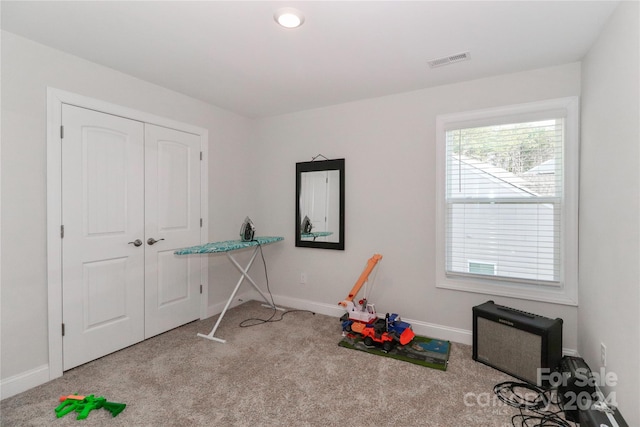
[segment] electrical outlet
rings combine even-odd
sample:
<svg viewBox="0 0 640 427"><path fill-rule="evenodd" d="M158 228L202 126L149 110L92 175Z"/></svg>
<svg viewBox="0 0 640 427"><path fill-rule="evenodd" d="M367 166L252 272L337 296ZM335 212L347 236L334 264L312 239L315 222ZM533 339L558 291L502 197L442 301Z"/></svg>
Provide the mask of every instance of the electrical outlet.
<svg viewBox="0 0 640 427"><path fill-rule="evenodd" d="M307 282L307 274L304 272L302 272L300 278L300 284L306 284Z"/></svg>
<svg viewBox="0 0 640 427"><path fill-rule="evenodd" d="M602 367L606 367L607 353L606 355L607 349L604 343L601 343L601 363Z"/></svg>

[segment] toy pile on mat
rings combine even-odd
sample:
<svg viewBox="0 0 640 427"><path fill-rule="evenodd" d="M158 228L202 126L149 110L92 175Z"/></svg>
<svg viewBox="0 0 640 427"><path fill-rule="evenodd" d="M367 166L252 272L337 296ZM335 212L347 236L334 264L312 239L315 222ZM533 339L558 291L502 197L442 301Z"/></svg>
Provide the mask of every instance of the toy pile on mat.
<svg viewBox="0 0 640 427"><path fill-rule="evenodd" d="M109 411L114 418L116 416L125 409L126 404L122 403L109 402L103 397L95 397L94 395L82 396L75 394L76 395L61 396L59 401L63 402L55 408L56 417L59 418L66 415L71 412L78 412L77 420L87 419L91 410L103 408Z"/></svg>
<svg viewBox="0 0 640 427"><path fill-rule="evenodd" d="M387 313L383 318L379 318L376 312L374 304L368 302L367 296L359 300L354 299L363 286L367 284L371 273L382 258L381 254L375 254L368 260L365 268L346 298L338 303L347 310L341 318L342 338L338 345L342 347L364 351L369 353L392 358L441 370L446 370L449 356L450 342L415 335L411 324L403 321L397 313Z"/></svg>
<svg viewBox="0 0 640 427"><path fill-rule="evenodd" d="M404 346L410 343L415 337L412 327L409 323L403 322L397 313L386 314L385 318L378 318L374 304L368 302L366 297L354 303L354 299L360 290L368 281L369 276L376 265L383 257L379 254L374 254L368 261L366 266L345 300L337 303L345 308L347 312L340 318L343 332L343 336L349 336L363 339L366 346L380 345L387 352L391 350L398 345Z"/></svg>

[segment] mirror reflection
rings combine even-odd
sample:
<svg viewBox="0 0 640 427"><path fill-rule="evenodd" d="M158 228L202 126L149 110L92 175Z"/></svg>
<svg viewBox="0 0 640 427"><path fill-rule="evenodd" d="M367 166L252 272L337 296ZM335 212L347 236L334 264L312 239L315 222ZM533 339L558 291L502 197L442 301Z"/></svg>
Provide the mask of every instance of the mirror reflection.
<svg viewBox="0 0 640 427"><path fill-rule="evenodd" d="M344 250L344 159L331 160L296 163L296 199L297 203L296 214L296 246Z"/></svg>

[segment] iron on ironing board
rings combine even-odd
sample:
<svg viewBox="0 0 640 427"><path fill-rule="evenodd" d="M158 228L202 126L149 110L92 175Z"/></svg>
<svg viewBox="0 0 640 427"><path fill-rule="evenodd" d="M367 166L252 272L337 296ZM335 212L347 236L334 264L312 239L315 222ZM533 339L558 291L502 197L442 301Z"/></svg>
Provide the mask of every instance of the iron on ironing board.
<svg viewBox="0 0 640 427"><path fill-rule="evenodd" d="M241 227L240 232L240 236L242 241L249 241L253 240L255 233L256 228L250 218L247 216L244 221Z"/></svg>

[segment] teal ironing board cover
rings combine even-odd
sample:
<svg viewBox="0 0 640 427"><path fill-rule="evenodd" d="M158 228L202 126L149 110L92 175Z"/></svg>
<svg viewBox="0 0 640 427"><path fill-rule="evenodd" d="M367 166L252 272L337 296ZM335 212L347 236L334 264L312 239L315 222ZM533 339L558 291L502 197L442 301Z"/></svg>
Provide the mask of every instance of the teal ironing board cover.
<svg viewBox="0 0 640 427"><path fill-rule="evenodd" d="M232 251L259 245L264 245L284 240L284 237L265 236L261 237L255 237L252 241L232 240L208 243L203 245L189 247L176 250L174 253L178 255L201 254L210 253L218 253Z"/></svg>
<svg viewBox="0 0 640 427"><path fill-rule="evenodd" d="M333 232L325 231L320 232L302 233L301 234L301 238L305 238L314 237L314 238L318 237L322 237L329 236L333 234Z"/></svg>

